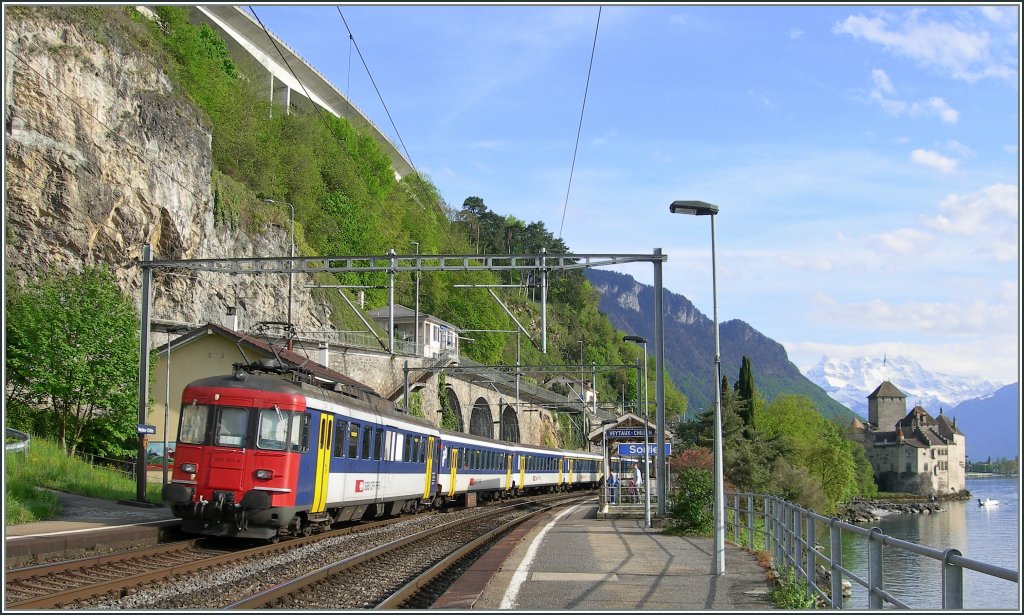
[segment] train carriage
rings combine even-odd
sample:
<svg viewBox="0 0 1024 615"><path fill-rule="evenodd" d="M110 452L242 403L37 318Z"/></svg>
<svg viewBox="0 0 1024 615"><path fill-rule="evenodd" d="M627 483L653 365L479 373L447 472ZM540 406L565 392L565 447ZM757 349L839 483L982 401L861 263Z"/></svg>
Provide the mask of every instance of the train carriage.
<svg viewBox="0 0 1024 615"><path fill-rule="evenodd" d="M184 389L174 469L163 495L187 533L273 539L285 534L304 535L325 529L336 522L416 512L475 494L486 500L528 493L596 487L600 479L600 454L509 443L479 436L443 431L428 422L398 411L394 404L356 386L337 384L327 386L249 373L239 367L234 374L195 380Z"/></svg>

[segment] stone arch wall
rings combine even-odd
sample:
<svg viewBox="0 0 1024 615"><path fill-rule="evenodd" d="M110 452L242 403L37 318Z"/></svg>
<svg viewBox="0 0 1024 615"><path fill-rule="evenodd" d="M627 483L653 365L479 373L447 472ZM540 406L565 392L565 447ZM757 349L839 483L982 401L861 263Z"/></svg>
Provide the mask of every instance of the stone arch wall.
<svg viewBox="0 0 1024 615"><path fill-rule="evenodd" d="M490 406L484 397L480 397L473 403L471 415L469 433L473 435L478 435L490 438L494 438L494 418L493 420Z"/></svg>
<svg viewBox="0 0 1024 615"><path fill-rule="evenodd" d="M444 393L448 402L448 405L457 423L457 431L461 432L465 432L465 421L461 405L459 401L458 396L452 387L446 385Z"/></svg>
<svg viewBox="0 0 1024 615"><path fill-rule="evenodd" d="M511 405L506 405L501 410L499 432L498 436L500 440L516 443L521 442L521 436L519 426L519 421L514 409Z"/></svg>

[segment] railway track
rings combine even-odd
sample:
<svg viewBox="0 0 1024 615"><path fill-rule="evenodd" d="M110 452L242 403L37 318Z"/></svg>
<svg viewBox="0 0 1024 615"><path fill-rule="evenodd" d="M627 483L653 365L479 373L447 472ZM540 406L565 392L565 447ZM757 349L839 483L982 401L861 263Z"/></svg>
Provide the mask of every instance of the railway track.
<svg viewBox="0 0 1024 615"><path fill-rule="evenodd" d="M337 562L227 605L227 609L287 609L291 610L376 608L383 609L400 608L456 564L504 534L508 530L529 518L567 502L565 497L546 502L526 502L487 512L470 519L456 520L415 533Z"/></svg>
<svg viewBox="0 0 1024 615"><path fill-rule="evenodd" d="M248 548L217 549L204 546L211 542L208 538L193 539L108 555L45 564L6 571L5 576L5 609L24 610L55 608L82 608L102 596L123 595L142 585L155 583L179 575L188 575L199 570L232 564L240 559L271 555L331 537L340 536L388 525L398 521L390 519L341 529L311 537L290 539L281 543Z"/></svg>
<svg viewBox="0 0 1024 615"><path fill-rule="evenodd" d="M196 539L114 554L47 564L12 570L5 573L5 609L32 609L53 607L65 601L74 601L82 592L103 591L104 587L118 584L127 579L145 579L152 575L165 575L170 570L223 555L224 551L201 548L202 539Z"/></svg>
<svg viewBox="0 0 1024 615"><path fill-rule="evenodd" d="M222 553L195 562L166 566L160 570L63 591L54 595L6 604L8 609L133 609L138 610L294 608L397 608L443 577L445 571L526 518L560 503L593 498L592 494L564 496L524 502L393 519L230 553ZM344 583L349 592L332 588ZM359 598L342 599L347 592Z"/></svg>

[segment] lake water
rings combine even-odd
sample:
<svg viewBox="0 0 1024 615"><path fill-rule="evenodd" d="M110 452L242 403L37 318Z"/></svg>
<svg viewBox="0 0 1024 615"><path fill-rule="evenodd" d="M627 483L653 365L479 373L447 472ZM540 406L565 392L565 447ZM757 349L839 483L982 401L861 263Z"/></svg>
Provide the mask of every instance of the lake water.
<svg viewBox="0 0 1024 615"><path fill-rule="evenodd" d="M1019 483L1017 477L1004 478L967 478L966 486L973 496L969 501L942 502L943 512L928 514L892 514L865 527L877 527L887 535L940 550L951 547L959 549L965 557L1016 571L1020 570L1021 517L1019 507ZM914 609L941 609L941 564L936 560L886 545L883 549L884 571L883 582L886 590ZM964 609L1004 609L1019 611L1021 605L1019 584L968 570L964 570ZM867 538L843 533L843 566L867 580ZM868 609L867 591L852 579L853 596L844 600L843 608ZM983 507L978 505L978 497L987 497L999 500L999 506ZM827 535L818 542L827 542ZM896 608L887 603L884 608Z"/></svg>

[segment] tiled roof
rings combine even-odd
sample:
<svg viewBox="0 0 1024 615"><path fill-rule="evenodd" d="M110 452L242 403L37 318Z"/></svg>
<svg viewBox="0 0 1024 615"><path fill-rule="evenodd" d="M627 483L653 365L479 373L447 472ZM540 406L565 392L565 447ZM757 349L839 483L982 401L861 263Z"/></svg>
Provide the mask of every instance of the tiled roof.
<svg viewBox="0 0 1024 615"><path fill-rule="evenodd" d="M376 396L380 394L371 387L322 365L302 355L284 348L273 348L265 341L233 330L215 323L210 322L188 334L185 338L205 336L205 330L210 329L218 334L256 350L266 355L274 356L274 350L287 367L301 368L316 377L359 389Z"/></svg>
<svg viewBox="0 0 1024 615"><path fill-rule="evenodd" d="M868 399L873 399L879 397L885 397L906 398L906 395L903 393L889 381L883 381L868 397Z"/></svg>

